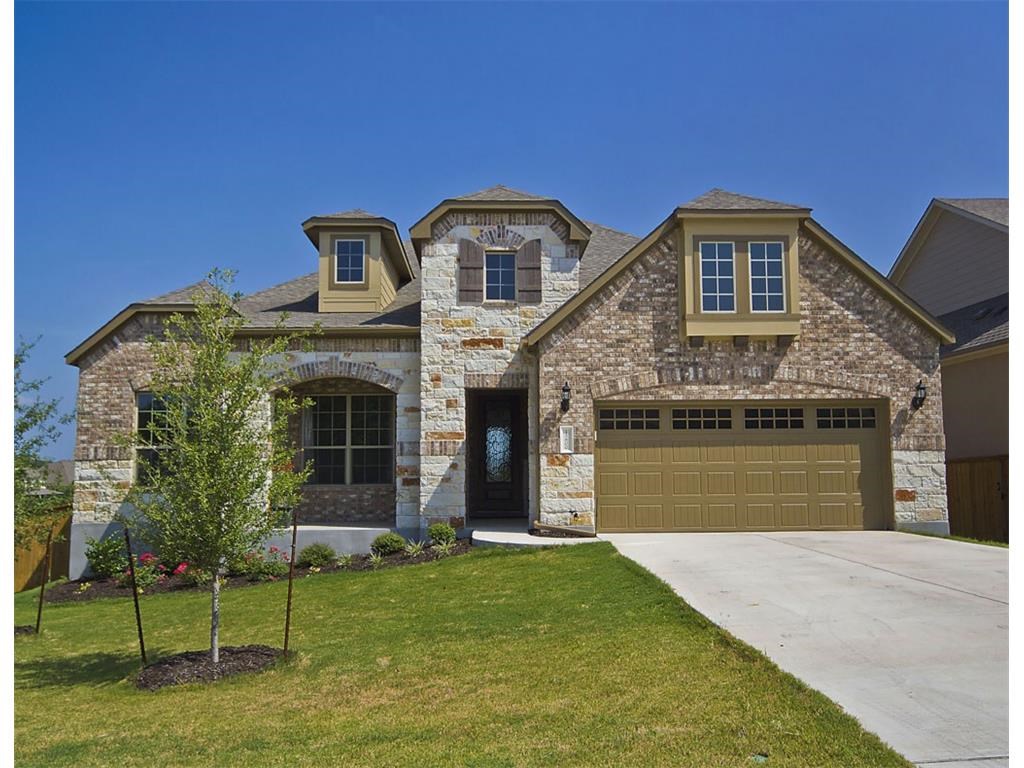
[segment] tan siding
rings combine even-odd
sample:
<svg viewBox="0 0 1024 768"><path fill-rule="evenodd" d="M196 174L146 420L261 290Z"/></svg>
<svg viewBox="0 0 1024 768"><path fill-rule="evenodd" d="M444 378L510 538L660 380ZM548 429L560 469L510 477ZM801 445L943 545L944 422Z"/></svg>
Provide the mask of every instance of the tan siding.
<svg viewBox="0 0 1024 768"><path fill-rule="evenodd" d="M1008 292L1008 234L948 212L944 212L938 218L899 284L903 290L933 314L938 315Z"/></svg>
<svg viewBox="0 0 1024 768"><path fill-rule="evenodd" d="M1009 354L1004 353L942 367L943 415L946 438L946 452L948 460L1008 455L1008 397L1009 389L1008 364Z"/></svg>

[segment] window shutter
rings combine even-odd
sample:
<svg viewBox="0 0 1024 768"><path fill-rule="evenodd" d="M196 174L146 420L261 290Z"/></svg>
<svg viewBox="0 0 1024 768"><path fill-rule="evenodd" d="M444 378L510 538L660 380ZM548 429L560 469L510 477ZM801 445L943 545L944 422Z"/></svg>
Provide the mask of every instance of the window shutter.
<svg viewBox="0 0 1024 768"><path fill-rule="evenodd" d="M483 302L484 260L484 249L480 244L468 239L460 239L458 245L458 257L459 261L457 281L458 287L458 303L479 303Z"/></svg>
<svg viewBox="0 0 1024 768"><path fill-rule="evenodd" d="M516 260L516 279L517 299L519 303L541 303L541 242L538 238L526 242L518 250Z"/></svg>

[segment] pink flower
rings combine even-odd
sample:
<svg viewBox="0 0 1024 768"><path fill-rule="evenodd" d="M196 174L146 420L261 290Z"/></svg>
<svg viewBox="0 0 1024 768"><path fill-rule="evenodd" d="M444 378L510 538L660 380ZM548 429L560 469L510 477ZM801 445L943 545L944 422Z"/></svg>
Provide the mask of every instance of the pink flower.
<svg viewBox="0 0 1024 768"><path fill-rule="evenodd" d="M182 562L174 569L172 573L176 576L180 575L186 571L188 567L188 562Z"/></svg>
<svg viewBox="0 0 1024 768"><path fill-rule="evenodd" d="M276 553L280 551L278 547L272 545L269 549L270 554L271 553Z"/></svg>
<svg viewBox="0 0 1024 768"><path fill-rule="evenodd" d="M149 552L147 552L142 554L139 558L139 562L146 565L156 562L157 560L156 556Z"/></svg>

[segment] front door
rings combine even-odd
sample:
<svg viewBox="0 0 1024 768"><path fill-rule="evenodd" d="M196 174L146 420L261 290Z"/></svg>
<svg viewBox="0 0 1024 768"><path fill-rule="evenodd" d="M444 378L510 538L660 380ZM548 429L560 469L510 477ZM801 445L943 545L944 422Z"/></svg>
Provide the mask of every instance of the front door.
<svg viewBox="0 0 1024 768"><path fill-rule="evenodd" d="M487 391L470 389L467 393L468 419L467 471L467 494L468 514L472 517L515 517L525 515L524 497L526 445L526 393L512 390Z"/></svg>

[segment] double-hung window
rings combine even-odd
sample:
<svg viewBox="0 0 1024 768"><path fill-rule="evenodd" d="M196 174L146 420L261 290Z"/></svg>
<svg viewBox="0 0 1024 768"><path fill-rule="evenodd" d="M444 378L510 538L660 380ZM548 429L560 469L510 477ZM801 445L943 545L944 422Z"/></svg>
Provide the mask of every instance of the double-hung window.
<svg viewBox="0 0 1024 768"><path fill-rule="evenodd" d="M701 312L735 312L736 307L734 267L734 244L730 242L700 242L700 266Z"/></svg>
<svg viewBox="0 0 1024 768"><path fill-rule="evenodd" d="M164 402L149 392L137 392L136 397L137 429L136 464L136 481L145 482L151 473L162 471L161 455L166 449L167 436L166 409Z"/></svg>
<svg viewBox="0 0 1024 768"><path fill-rule="evenodd" d="M783 268L783 244L779 242L750 242L749 247L751 312L781 312L785 311Z"/></svg>
<svg viewBox="0 0 1024 768"><path fill-rule="evenodd" d="M394 470L394 397L389 395L319 395L311 397L312 405L303 411L302 432L303 462L313 460L313 472L308 481L312 484L344 485L383 484L392 482Z"/></svg>
<svg viewBox="0 0 1024 768"><path fill-rule="evenodd" d="M335 242L335 283L362 284L365 280L365 241L361 239L344 240L340 239Z"/></svg>
<svg viewBox="0 0 1024 768"><path fill-rule="evenodd" d="M485 252L485 300L516 300L516 254L512 252Z"/></svg>

